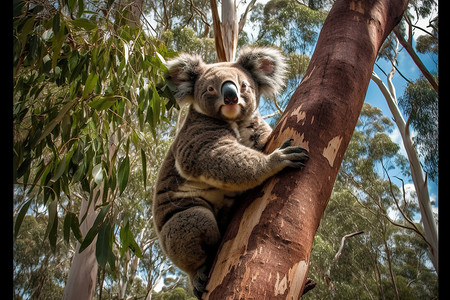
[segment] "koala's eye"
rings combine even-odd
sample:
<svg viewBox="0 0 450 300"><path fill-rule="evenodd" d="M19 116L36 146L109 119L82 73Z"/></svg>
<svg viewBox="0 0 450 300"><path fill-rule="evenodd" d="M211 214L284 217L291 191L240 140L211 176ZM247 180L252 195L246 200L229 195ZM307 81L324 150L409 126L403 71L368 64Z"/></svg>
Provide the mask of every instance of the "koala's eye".
<svg viewBox="0 0 450 300"><path fill-rule="evenodd" d="M242 81L241 87L241 91L245 91L247 89L248 85L245 81L243 83Z"/></svg>
<svg viewBox="0 0 450 300"><path fill-rule="evenodd" d="M214 87L210 86L207 88L207 91L210 93L214 93L215 90Z"/></svg>

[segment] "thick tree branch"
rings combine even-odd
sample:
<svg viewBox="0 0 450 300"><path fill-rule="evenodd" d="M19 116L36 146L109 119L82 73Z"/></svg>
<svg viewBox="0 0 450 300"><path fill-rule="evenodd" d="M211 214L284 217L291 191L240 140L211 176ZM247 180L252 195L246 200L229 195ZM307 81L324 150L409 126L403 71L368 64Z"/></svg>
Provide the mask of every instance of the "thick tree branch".
<svg viewBox="0 0 450 300"><path fill-rule="evenodd" d="M302 295L307 277L310 254L315 233L327 204L341 163L359 116L365 96L378 50L387 36L400 20L407 5L408 0L367 0L363 1L337 0L325 21L307 71L300 85L292 96L285 111L268 141L266 152L270 153L288 138L293 138L296 144L308 149L311 158L303 170L285 170L267 181L262 187L253 190L237 211L224 237L212 270L204 299L297 299Z"/></svg>

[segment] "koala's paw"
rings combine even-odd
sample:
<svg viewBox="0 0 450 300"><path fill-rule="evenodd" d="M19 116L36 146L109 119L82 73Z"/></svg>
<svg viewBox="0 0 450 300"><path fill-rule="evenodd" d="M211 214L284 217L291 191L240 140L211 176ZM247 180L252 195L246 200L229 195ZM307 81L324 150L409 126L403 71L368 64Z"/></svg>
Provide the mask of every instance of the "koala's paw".
<svg viewBox="0 0 450 300"><path fill-rule="evenodd" d="M304 162L305 162L309 159L308 152L306 149L300 146L290 146L293 139L289 139L282 143L280 148L277 149L278 155L283 164L290 167L299 168L305 166Z"/></svg>
<svg viewBox="0 0 450 300"><path fill-rule="evenodd" d="M209 269L206 264L205 264L197 270L197 272L192 279L193 291L194 295L199 299L201 299L203 293L207 292L206 288L207 280L208 282L208 277Z"/></svg>

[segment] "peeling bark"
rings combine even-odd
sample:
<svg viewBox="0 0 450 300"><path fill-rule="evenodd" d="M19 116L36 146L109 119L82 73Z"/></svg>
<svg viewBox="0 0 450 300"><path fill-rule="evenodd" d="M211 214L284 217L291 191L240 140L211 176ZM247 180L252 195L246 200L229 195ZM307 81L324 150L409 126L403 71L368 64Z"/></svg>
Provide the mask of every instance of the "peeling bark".
<svg viewBox="0 0 450 300"><path fill-rule="evenodd" d="M310 159L303 170L286 170L270 179L262 186L252 191L237 211L224 237L211 272L206 294L202 299L298 299L302 294L307 277L309 260L314 236L329 199L335 179L361 110L378 50L389 33L400 20L408 2L404 0L336 1L324 24L314 53L304 79L293 95L284 113L269 139L266 150L269 154L288 138L294 138L294 144L304 146L310 152Z"/></svg>

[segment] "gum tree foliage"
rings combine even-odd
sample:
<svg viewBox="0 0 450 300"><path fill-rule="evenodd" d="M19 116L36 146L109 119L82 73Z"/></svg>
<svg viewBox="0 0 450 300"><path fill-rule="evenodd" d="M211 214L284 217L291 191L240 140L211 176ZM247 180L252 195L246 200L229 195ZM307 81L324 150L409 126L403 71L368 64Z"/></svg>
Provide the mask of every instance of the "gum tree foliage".
<svg viewBox="0 0 450 300"><path fill-rule="evenodd" d="M167 136L171 127L163 124L168 123L175 103L164 81L165 59L175 55L159 40L148 35L144 27L130 21L130 7L116 1L69 1L14 1L13 30L13 135L14 229L15 247L20 247L27 234L20 228L34 216L46 230L40 231L40 243L47 243L51 250L42 253L44 260L33 264L41 269L47 266L45 262L63 258L56 255L64 248L73 256L75 241L81 244L80 253L95 240L97 261L102 270L99 274L102 284L108 267L112 280L120 280L120 274L126 274L122 268L131 268L130 259L142 258L144 250L153 258L158 258L147 251L156 251L149 208L156 169L171 140L159 141L160 136ZM98 214L93 225L85 235L81 233L80 226L87 216L80 214L80 205L84 201ZM15 275L18 279L25 265L19 251L15 257ZM20 291L32 296L36 287L18 286ZM150 286L159 276L151 275L153 266L147 266ZM58 286L64 286L66 272L58 281ZM23 280L23 285L31 284Z"/></svg>
<svg viewBox="0 0 450 300"><path fill-rule="evenodd" d="M438 142L438 119L439 115L438 108L438 93L431 87L429 83L423 76L415 81L408 83L403 96L399 98L399 105L407 116L409 116L409 124L419 133L413 139L414 143L418 150L424 158L424 170L432 180L437 181L438 177L438 155L439 151Z"/></svg>

